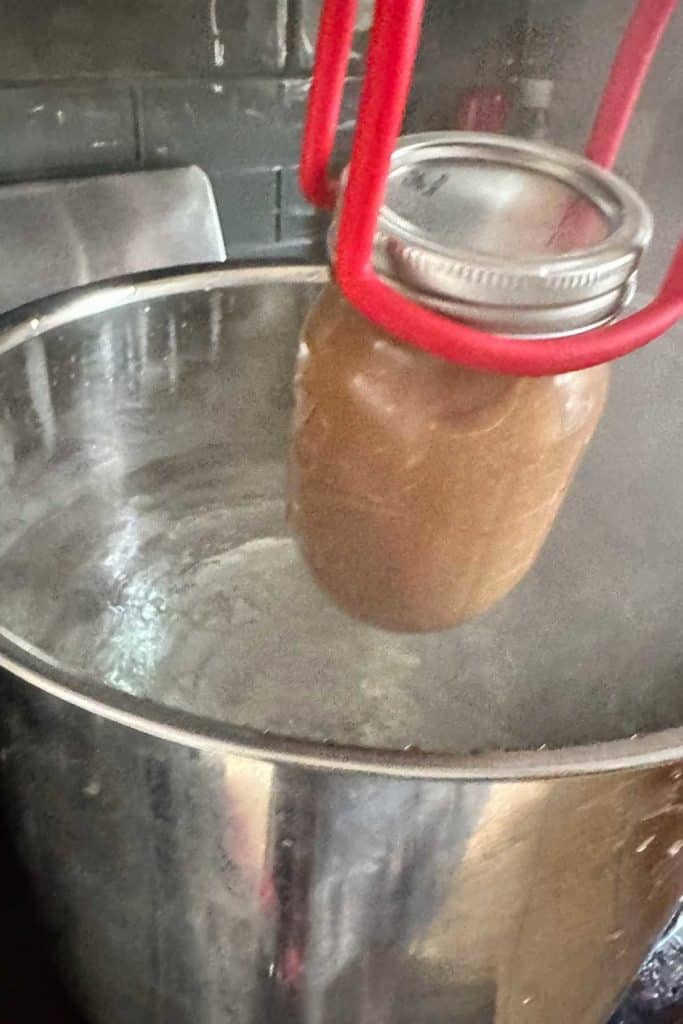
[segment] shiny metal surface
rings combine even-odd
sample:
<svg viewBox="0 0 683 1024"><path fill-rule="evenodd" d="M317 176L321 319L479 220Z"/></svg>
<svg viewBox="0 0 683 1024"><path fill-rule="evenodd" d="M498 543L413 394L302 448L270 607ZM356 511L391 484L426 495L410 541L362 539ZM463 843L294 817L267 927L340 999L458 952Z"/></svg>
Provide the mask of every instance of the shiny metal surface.
<svg viewBox="0 0 683 1024"><path fill-rule="evenodd" d="M0 745L2 806L46 918L63 971L93 1024L139 1024L449 1022L472 1024L602 1024L681 897L683 886L683 768L660 763L683 758L681 663L681 481L675 469L683 423L677 385L682 357L676 335L618 365L609 411L541 565L500 610L445 637L397 638L349 622L316 591L297 560L284 526L280 473L289 415L289 378L299 324L325 273L315 268L261 268L184 275L112 286L41 305L0 332L0 663L4 666Z"/></svg>
<svg viewBox="0 0 683 1024"><path fill-rule="evenodd" d="M683 431L677 385L682 359L676 333L618 365L605 418L537 568L499 608L460 629L440 635L397 636L355 623L332 606L313 584L285 527L282 476L290 410L290 376L299 325L324 273L312 268L253 268L116 285L45 306L0 333L0 442L3 500L0 510L0 655L5 663L65 697L166 735L233 742L238 750L306 763L434 775L542 774L641 764L682 754L683 696L679 631L683 569L676 553L683 517L676 439Z"/></svg>
<svg viewBox="0 0 683 1024"><path fill-rule="evenodd" d="M392 280L393 287L417 301L456 319L490 331L527 338L558 337L568 336L612 322L630 305L636 290L636 274L633 274L624 286L593 299L547 308L530 306L523 309L506 306L466 303L441 298L430 294L426 299L425 294Z"/></svg>
<svg viewBox="0 0 683 1024"><path fill-rule="evenodd" d="M576 154L542 143L480 133L442 132L404 137L395 153L375 246L375 264L384 276L420 293L423 302L444 310L444 303L454 302L453 315L515 334L560 334L596 325L620 310L627 281L633 277L652 233L652 218L644 202L628 184ZM336 229L333 224L330 245L334 251Z"/></svg>
<svg viewBox="0 0 683 1024"><path fill-rule="evenodd" d="M167 170L123 173L69 180L52 180L0 186L0 235L5 256L0 267L0 313L46 296L94 282L130 274L178 266L225 261L226 253L211 184L205 173L198 166Z"/></svg>
<svg viewBox="0 0 683 1024"><path fill-rule="evenodd" d="M3 809L49 928L56 957L70 988L93 1024L284 1024L375 1024L379 1021L436 1024L603 1024L674 908L681 893L681 771L669 768L542 781L435 781L316 771L167 742L71 706L15 680L4 679L1 725Z"/></svg>

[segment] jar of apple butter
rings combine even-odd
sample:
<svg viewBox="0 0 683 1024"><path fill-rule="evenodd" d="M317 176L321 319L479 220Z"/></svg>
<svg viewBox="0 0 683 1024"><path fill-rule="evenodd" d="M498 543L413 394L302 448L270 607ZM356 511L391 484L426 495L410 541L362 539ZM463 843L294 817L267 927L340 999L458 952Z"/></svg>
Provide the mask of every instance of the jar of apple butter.
<svg viewBox="0 0 683 1024"><path fill-rule="evenodd" d="M288 466L288 516L314 577L339 606L355 617L385 629L410 632L443 630L480 614L504 597L528 572L543 545L602 412L608 386L608 366L539 378L522 378L465 368L393 338L350 306L333 280L325 289L305 322L295 372L295 407ZM626 184L582 158L542 144L481 134L442 133L403 139L394 157L374 251L376 269L395 286L423 304L490 331L527 337L570 335L616 318L632 293L638 261L652 231L647 207Z"/></svg>

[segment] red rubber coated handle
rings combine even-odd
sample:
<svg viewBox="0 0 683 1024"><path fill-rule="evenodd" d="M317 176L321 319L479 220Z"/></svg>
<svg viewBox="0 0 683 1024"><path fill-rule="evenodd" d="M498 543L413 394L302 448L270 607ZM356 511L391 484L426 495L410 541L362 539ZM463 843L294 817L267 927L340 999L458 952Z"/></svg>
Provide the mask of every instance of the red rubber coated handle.
<svg viewBox="0 0 683 1024"><path fill-rule="evenodd" d="M358 0L325 0L319 22L314 69L308 101L306 122L304 128L300 177L302 191L314 206L324 209L333 209L337 195L337 185L328 175L338 125L354 31Z"/></svg>
<svg viewBox="0 0 683 1024"><path fill-rule="evenodd" d="M677 5L677 0L640 0L636 7L618 48L593 126L585 155L600 165L611 168L616 160L620 146L626 133L646 77L670 18Z"/></svg>
<svg viewBox="0 0 683 1024"><path fill-rule="evenodd" d="M392 155L401 127L421 29L424 0L377 0L347 184L339 224L335 270L337 282L349 301L372 321L400 339L436 355L476 368L524 376L540 376L577 370L618 358L660 336L683 316L683 239L679 246L659 294L646 308L614 324L565 338L527 339L488 334L423 307L402 295L378 277L372 266L373 243L379 214L384 199ZM326 0L322 15L302 153L301 182L304 193L314 205L333 207L338 189L328 176L353 34L357 0ZM678 0L639 0L618 50L586 150L595 161L609 167L615 159L648 69Z"/></svg>

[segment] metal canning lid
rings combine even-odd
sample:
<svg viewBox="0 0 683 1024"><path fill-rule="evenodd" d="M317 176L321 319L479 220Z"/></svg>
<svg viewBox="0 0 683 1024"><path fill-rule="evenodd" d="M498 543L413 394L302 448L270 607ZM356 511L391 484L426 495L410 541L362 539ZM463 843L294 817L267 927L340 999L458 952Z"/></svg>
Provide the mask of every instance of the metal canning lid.
<svg viewBox="0 0 683 1024"><path fill-rule="evenodd" d="M498 332L533 335L572 333L609 321L621 310L633 291L640 258L652 235L652 219L647 206L630 186L582 156L542 143L483 133L444 132L403 137L392 159L385 203L380 214L373 258L378 272L423 303Z"/></svg>

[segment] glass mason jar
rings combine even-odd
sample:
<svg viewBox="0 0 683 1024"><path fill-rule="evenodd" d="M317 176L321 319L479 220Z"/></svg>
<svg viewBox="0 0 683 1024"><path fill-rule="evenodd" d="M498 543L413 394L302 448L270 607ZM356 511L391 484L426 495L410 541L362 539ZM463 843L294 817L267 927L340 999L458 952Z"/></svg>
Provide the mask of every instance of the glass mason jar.
<svg viewBox="0 0 683 1024"><path fill-rule="evenodd" d="M333 281L324 291L305 322L295 372L295 408L289 458L288 505L290 522L314 577L338 605L357 618L388 630L418 632L445 629L484 611L507 594L526 575L544 543L605 404L609 371L607 365L549 377L523 378L465 368L394 339L351 307ZM648 210L627 186L582 159L546 146L499 137L452 133L406 139L395 156L375 250L375 264L387 279L419 301L490 330L527 336L574 333L614 318L632 292L638 258L651 233Z"/></svg>

